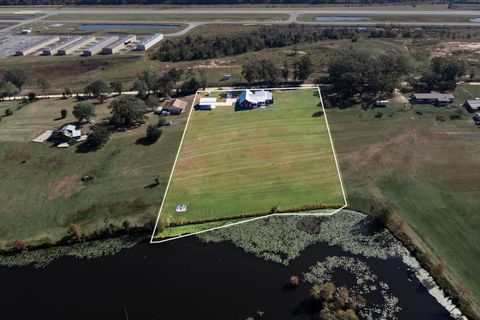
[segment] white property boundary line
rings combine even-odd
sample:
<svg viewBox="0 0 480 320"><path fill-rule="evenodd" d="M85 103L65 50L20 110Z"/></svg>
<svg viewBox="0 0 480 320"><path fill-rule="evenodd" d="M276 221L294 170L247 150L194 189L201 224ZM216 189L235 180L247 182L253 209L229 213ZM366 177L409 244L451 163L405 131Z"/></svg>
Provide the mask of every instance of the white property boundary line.
<svg viewBox="0 0 480 320"><path fill-rule="evenodd" d="M223 92L238 91L251 88L218 89L204 90L198 90L195 95L192 103L185 127L169 178L158 214L153 232L150 241L151 244L157 243L161 243L200 234L211 231L233 226L265 218L277 216L330 216L335 214L348 206L347 196L344 188L343 179L340 170L329 125L320 89L318 86L306 86L302 87L272 88L260 88L266 90L278 91L281 90L294 90L309 89L311 90L317 88L322 109L325 119L328 134L341 187L345 204L340 208L328 213L310 213L306 212L286 213L281 213L267 214L263 216L251 218L236 222L230 223L220 226L182 235L160 240L154 240L161 213L164 205L174 172L185 137L197 97L199 93Z"/></svg>

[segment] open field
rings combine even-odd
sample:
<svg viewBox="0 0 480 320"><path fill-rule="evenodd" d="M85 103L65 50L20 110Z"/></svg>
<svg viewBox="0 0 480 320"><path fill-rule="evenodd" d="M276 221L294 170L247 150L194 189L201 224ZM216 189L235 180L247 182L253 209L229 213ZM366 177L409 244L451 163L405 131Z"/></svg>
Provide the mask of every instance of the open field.
<svg viewBox="0 0 480 320"><path fill-rule="evenodd" d="M159 24L158 23L158 28L144 28L146 29L135 28L135 24L128 24L120 25L111 23L111 28L92 31L79 29L82 26L87 26L95 23L80 23L70 22L66 23L46 22L41 21L35 22L25 25L13 30L18 33L22 29L32 29L32 34L39 35L77 35L92 34L102 36L111 33L118 33L133 34L141 36L142 35L147 35L155 33L162 33L166 34L176 32L185 28L186 25L180 24L169 24L167 23ZM147 23L153 26L157 25L156 23ZM107 25L110 23L101 23ZM166 28L162 26L169 26Z"/></svg>
<svg viewBox="0 0 480 320"><path fill-rule="evenodd" d="M52 148L49 143L43 144L34 143L29 140L49 129L53 129L74 120L71 114L73 103L73 99L61 100L40 100L17 110L17 102L0 102L0 112L2 116L7 106L15 112L12 116L4 117L0 123L0 177L2 181L0 188L0 246L15 240L24 240L28 243L55 241L67 235L70 223L78 224L84 234L90 234L111 224L119 226L125 221L129 221L132 225L144 225L155 218L160 205L186 120L184 115L172 118L173 125L163 129L163 135L157 143L148 146L136 143L138 139L144 137L147 124L158 122L157 116L150 114L147 123L138 128L124 132L113 133L109 142L101 149L95 152L79 153L74 145L66 149ZM111 115L107 103L97 106L96 122ZM63 107L69 111L65 120L55 120ZM86 175L94 175L95 181L83 182L79 179ZM151 188L155 176L159 176L160 185Z"/></svg>
<svg viewBox="0 0 480 320"><path fill-rule="evenodd" d="M332 109L327 111L349 201L351 207L367 212L385 201L391 202L397 211L434 251L460 278L474 293L477 305L480 301L479 261L480 225L480 188L478 170L480 163L480 130L474 125L470 114L464 114L462 120L450 120L449 116L457 106L441 109L426 105L416 106L414 110L404 111L398 106L363 111L357 107L345 109ZM480 97L480 86L460 86L455 93L456 97L456 105L461 105L465 98ZM436 121L436 116L443 116L446 122ZM374 116L379 112L384 113L380 119ZM465 93L467 90L472 96Z"/></svg>
<svg viewBox="0 0 480 320"><path fill-rule="evenodd" d="M274 91L275 103L263 109L236 111L233 107L221 106L212 111L193 111L160 216L161 221L166 225L173 223L182 224L269 212L274 207L284 210L300 207L304 205L344 205L343 195L323 112L319 104L317 89L298 90ZM184 213L175 213L175 206L182 203L188 204L188 211Z"/></svg>

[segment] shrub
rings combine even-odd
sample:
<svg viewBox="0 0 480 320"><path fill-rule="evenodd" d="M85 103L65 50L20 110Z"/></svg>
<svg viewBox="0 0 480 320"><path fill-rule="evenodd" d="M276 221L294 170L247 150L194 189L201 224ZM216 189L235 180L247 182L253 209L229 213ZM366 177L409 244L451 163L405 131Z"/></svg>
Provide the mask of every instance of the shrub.
<svg viewBox="0 0 480 320"><path fill-rule="evenodd" d="M77 224L73 224L73 223L69 225L70 232L78 239L80 239L82 236L81 227Z"/></svg>
<svg viewBox="0 0 480 320"><path fill-rule="evenodd" d="M162 130L158 128L159 127L153 125L149 125L147 128L146 133L146 137L151 143L155 142L160 138L162 134Z"/></svg>
<svg viewBox="0 0 480 320"><path fill-rule="evenodd" d="M8 107L5 111L5 116L9 116L13 115L13 111L9 108Z"/></svg>
<svg viewBox="0 0 480 320"><path fill-rule="evenodd" d="M34 92L29 92L28 95L28 101L31 102L35 100L36 98L36 93Z"/></svg>
<svg viewBox="0 0 480 320"><path fill-rule="evenodd" d="M66 118L67 114L68 113L66 109L61 109L60 114L61 112L61 118L64 119Z"/></svg>

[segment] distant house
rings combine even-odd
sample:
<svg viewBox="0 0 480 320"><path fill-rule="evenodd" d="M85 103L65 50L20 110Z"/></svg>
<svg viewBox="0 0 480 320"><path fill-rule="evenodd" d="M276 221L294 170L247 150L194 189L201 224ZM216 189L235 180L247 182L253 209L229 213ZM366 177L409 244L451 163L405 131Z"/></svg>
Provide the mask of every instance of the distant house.
<svg viewBox="0 0 480 320"><path fill-rule="evenodd" d="M182 113L186 110L187 104L187 102L183 100L179 99L172 99L167 102L164 107L161 108L161 112L165 111L169 113L171 115L178 115Z"/></svg>
<svg viewBox="0 0 480 320"><path fill-rule="evenodd" d="M59 129L54 132L51 137L53 140L62 141L68 141L72 139L77 139L81 138L82 134L81 135L81 130L77 129L76 126L69 124L63 126Z"/></svg>
<svg viewBox="0 0 480 320"><path fill-rule="evenodd" d="M445 94L433 91L429 93L416 93L411 96L410 101L413 104L431 104L437 106L445 106L453 102L455 98L454 95L450 94Z"/></svg>
<svg viewBox="0 0 480 320"><path fill-rule="evenodd" d="M201 98L199 101L198 105L196 106L196 110L212 110L216 108L217 100L217 98Z"/></svg>
<svg viewBox="0 0 480 320"><path fill-rule="evenodd" d="M253 92L250 90L243 90L240 95L237 101L238 105L243 108L253 108L262 107L273 103L273 96L271 91L262 90Z"/></svg>
<svg viewBox="0 0 480 320"><path fill-rule="evenodd" d="M467 100L466 102L465 100L464 106L468 112L474 113L475 112L479 112L480 110L480 100Z"/></svg>

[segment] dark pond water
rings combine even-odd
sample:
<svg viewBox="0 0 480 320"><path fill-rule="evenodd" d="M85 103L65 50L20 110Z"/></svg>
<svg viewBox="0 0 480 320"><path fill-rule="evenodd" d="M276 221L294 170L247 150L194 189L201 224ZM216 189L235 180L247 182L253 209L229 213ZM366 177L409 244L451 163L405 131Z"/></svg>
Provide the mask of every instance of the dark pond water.
<svg viewBox="0 0 480 320"><path fill-rule="evenodd" d="M320 22L347 22L366 21L371 20L370 18L366 17L347 17L342 16L338 17L334 16L317 16L319 17L315 17L315 21Z"/></svg>
<svg viewBox="0 0 480 320"><path fill-rule="evenodd" d="M175 241L156 245L141 244L112 256L89 260L61 258L44 269L36 269L32 267L12 268L0 267L0 315L2 319L84 319L93 320L124 319L137 320L141 319L182 320L202 319L243 320L250 316L255 316L258 310L265 312L261 319L313 319L305 303L310 285L302 283L294 290L285 290L285 285L291 275L300 275L316 262L327 256L343 254L339 248L320 244L307 248L300 258L293 261L288 267L259 259L228 243L204 244L192 236ZM405 265L399 260L364 259L380 280L388 283L393 294L398 297L402 308L398 319L449 319L448 314L426 291L416 279L412 280ZM339 283L347 280L339 278Z"/></svg>
<svg viewBox="0 0 480 320"><path fill-rule="evenodd" d="M178 27L174 25L154 25L120 24L89 24L87 25L80 25L77 29L84 31L100 31L104 30L125 29L174 29Z"/></svg>

